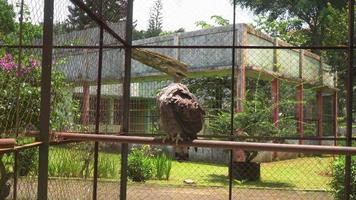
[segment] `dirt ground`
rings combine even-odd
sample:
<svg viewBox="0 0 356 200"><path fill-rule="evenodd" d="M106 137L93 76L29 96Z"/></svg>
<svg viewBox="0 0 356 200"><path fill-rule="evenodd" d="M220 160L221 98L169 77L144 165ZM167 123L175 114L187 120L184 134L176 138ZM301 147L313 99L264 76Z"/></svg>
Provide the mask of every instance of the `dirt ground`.
<svg viewBox="0 0 356 200"><path fill-rule="evenodd" d="M184 186L180 187L164 186L159 186L144 184L129 184L127 193L128 197L127 200L224 200L228 199L228 187L206 187ZM261 189L255 189L233 188L232 194L234 200L257 200L261 199L266 200L292 200L296 199L301 200L312 200L316 199L321 200L331 200L333 199L330 193L324 192L297 191L289 190ZM88 181L74 180L49 180L49 189L48 191L49 199L60 200L83 200L92 199L92 182ZM98 199L106 200L117 199L119 198L119 182L98 182ZM19 180L18 187L18 199L36 199L37 184L37 180Z"/></svg>

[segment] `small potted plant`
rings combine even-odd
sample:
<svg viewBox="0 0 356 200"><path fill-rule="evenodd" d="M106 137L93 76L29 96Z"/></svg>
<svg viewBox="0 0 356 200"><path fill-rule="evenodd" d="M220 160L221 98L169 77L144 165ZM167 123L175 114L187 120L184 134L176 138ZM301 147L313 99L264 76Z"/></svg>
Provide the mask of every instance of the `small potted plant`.
<svg viewBox="0 0 356 200"><path fill-rule="evenodd" d="M273 107L269 101L260 94L254 94L252 100L243 100L243 111L234 113L233 120L234 137L235 141L258 142L268 142L256 139L257 137L270 136L275 136L281 133L280 129L276 127L272 120L272 111ZM254 162L253 159L258 155L258 151L246 151L239 149L234 149L233 152L232 175L236 180L255 181L260 179L260 163ZM213 132L225 135L231 133L231 113L229 112L223 111L212 117L212 120L210 120L209 127Z"/></svg>
<svg viewBox="0 0 356 200"><path fill-rule="evenodd" d="M237 141L256 142L256 140L248 137L249 136L264 136L271 133L275 132L274 127L272 123L267 123L259 120L262 116L261 112L251 114L248 108L242 112L234 114L234 132L235 140ZM253 163L253 159L258 155L258 151L247 151L239 149L234 149L233 152L232 177L238 180L253 181L259 180L260 176L260 163L254 162ZM231 114L227 112L221 112L211 120L209 126L212 131L216 133L223 134L227 134L231 132ZM257 121L260 123L255 123Z"/></svg>

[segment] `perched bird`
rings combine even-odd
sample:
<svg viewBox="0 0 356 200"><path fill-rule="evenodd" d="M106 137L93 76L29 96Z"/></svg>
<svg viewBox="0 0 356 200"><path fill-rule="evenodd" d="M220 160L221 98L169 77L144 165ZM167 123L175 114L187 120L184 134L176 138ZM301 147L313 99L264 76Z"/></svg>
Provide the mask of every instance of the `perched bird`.
<svg viewBox="0 0 356 200"><path fill-rule="evenodd" d="M189 90L184 84L178 83L173 83L162 89L160 93L157 95L156 99L160 114L160 128L167 133L167 137L164 139L169 139L177 144L181 141L191 141L197 138L197 133L202 129L203 125L203 120L205 112L199 104L197 98ZM187 153L184 148L179 148L179 154Z"/></svg>

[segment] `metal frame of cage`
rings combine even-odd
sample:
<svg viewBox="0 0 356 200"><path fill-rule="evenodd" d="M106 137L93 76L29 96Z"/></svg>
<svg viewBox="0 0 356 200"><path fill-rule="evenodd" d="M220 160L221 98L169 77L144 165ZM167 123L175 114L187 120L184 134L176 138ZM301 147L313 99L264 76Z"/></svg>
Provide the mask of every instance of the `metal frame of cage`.
<svg viewBox="0 0 356 200"><path fill-rule="evenodd" d="M22 32L20 28L20 40L19 45L0 45L1 47L20 48L20 61L21 59L21 49L30 48L43 49L42 60L41 95L40 128L40 133L32 133L39 138L36 142L22 146L13 146L14 140L0 141L1 153L14 153L15 159L14 170L17 170L16 158L19 151L26 149L39 147L38 192L37 190L38 199L47 199L48 177L48 154L50 145L82 141L95 141L94 168L93 193L92 195L93 199L97 199L97 179L98 151L98 142L103 141L112 140L122 143L122 148L120 192L120 199L126 199L127 179L126 171L127 167L128 143L171 145L173 144L164 144L160 141L152 138L125 136L128 132L129 128L129 106L124 106L123 115L123 119L122 136L106 136L100 135L99 128L99 117L101 86L102 55L103 49L110 48L116 49L119 48L125 50L125 74L123 84L123 99L124 105L130 103L130 89L131 55L133 49L138 48L179 48L183 49L204 48L215 49L224 48L228 48L232 49L232 78L235 74L235 49L295 49L346 50L348 54L347 99L346 108L347 106L347 123L346 138L333 138L321 137L317 138L299 137L284 137L284 139L313 140L346 140L347 147L323 147L319 146L271 144L250 144L225 141L210 141L198 140L182 145L191 146L207 146L215 148L233 148L276 151L289 151L302 152L346 154L345 177L345 199L350 199L351 189L351 155L356 155L356 149L351 147L352 141L356 139L352 137L352 102L353 70L354 62L352 58L355 49L354 38L354 23L350 23L354 21L354 1L348 0L349 10L349 35L348 33L349 42L347 46L301 46L297 47L283 46L245 46L243 45L235 46L235 40L231 46L172 46L168 45L164 46L154 46L132 45L132 24L133 0L128 0L128 8L126 26L126 38L122 38L118 35L96 14L91 12L81 0L70 0L76 5L86 12L100 27L100 39L99 46L87 46L83 45L73 46L66 45L58 46L53 46L53 22L54 0L44 0L44 12L43 45L23 45L21 39ZM52 61L52 49L69 49L71 48L84 49L99 49L98 80L96 110L95 133L83 135L79 133L53 133L56 137L64 139L64 141L54 141L50 140L49 120L50 106L51 73ZM107 46L103 44L103 31L106 31L117 40L123 45L117 45ZM17 176L14 172L14 183L13 198L16 199L16 188ZM229 193L229 199L233 198L231 196L232 180L230 176ZM234 18L233 26L235 26L236 10L234 5L233 14ZM232 84L232 91L235 92L235 84ZM229 139L233 140L232 130ZM234 102L235 94L230 101ZM232 105L232 113L234 113L233 107Z"/></svg>

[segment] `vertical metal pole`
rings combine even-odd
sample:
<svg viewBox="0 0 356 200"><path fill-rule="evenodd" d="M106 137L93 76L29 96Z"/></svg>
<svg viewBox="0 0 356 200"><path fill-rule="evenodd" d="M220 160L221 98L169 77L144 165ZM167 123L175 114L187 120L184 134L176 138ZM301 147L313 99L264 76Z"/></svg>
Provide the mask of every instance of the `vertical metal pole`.
<svg viewBox="0 0 356 200"><path fill-rule="evenodd" d="M23 33L23 16L24 4L24 0L21 0L20 8L19 27L19 45L18 62L17 73L19 74L21 73L22 65L22 57ZM20 113L19 115L20 107L20 93L21 89L20 88L20 84L19 83L17 87L16 110L16 127L15 125L16 131L16 137L18 136L19 128L19 119Z"/></svg>
<svg viewBox="0 0 356 200"><path fill-rule="evenodd" d="M346 122L347 126L346 131L346 146L352 146L352 121L353 87L353 70L354 60L353 62L354 46L354 0L348 0L349 28L348 26L349 31L348 40L348 57L347 76L346 87L347 91L346 100L346 111L347 109L346 118ZM344 200L350 200L350 196L353 191L351 191L351 156L347 155L345 158L345 195Z"/></svg>
<svg viewBox="0 0 356 200"><path fill-rule="evenodd" d="M99 53L98 64L97 85L96 108L95 130L95 134L99 134L100 124L100 111L101 93L102 75L102 71L103 51L103 38L104 30L101 24L100 26L99 41ZM93 194L92 199L95 200L97 199L97 191L98 171L98 167L99 147L99 142L95 142L94 145L94 155L93 184ZM102 20L103 18L103 0L100 0L99 4L99 15Z"/></svg>
<svg viewBox="0 0 356 200"><path fill-rule="evenodd" d="M232 47L232 60L231 79L231 115L230 123L231 125L230 134L232 137L234 133L234 129L233 125L234 123L235 103L235 70L236 58L235 60L236 49ZM230 154L229 173L229 200L232 200L232 194L233 180L232 174L233 154L233 150L230 150ZM234 0L233 3L233 23L232 30L233 28L232 35L232 40L233 46L236 45L236 0ZM233 140L233 138L230 139Z"/></svg>
<svg viewBox="0 0 356 200"><path fill-rule="evenodd" d="M43 37L42 59L41 78L41 93L40 116L40 133L39 138L42 143L39 148L38 189L37 193L38 195L38 199L42 200L46 200L48 196L48 191L47 193L48 185L48 160L49 142L50 120L50 109L51 87L51 79L52 61L53 39L53 14L54 0L44 0L44 14Z"/></svg>
<svg viewBox="0 0 356 200"><path fill-rule="evenodd" d="M13 173L14 173L13 177L14 175L13 179L14 177L13 192L13 200L16 200L17 198L17 185L18 179L17 181L18 175L17 177L18 171L18 151L15 151L14 154L14 168Z"/></svg>
<svg viewBox="0 0 356 200"><path fill-rule="evenodd" d="M24 4L24 0L21 0L20 5L20 9L19 26L20 30L19 31L19 47L18 62L18 66L17 73L19 74L21 73L22 63L22 55L23 35L23 16ZM15 200L17 199L17 195L18 171L18 151L14 151L14 170L13 177L14 181L13 188L13 199ZM20 94L21 90L20 85L20 83L17 87L17 91L16 108L16 138L18 137L20 118L19 120L20 114Z"/></svg>
<svg viewBox="0 0 356 200"><path fill-rule="evenodd" d="M126 34L125 38L127 46L125 46L125 67L123 87L123 116L122 133L127 134L129 130L129 120L130 114L129 116L130 108L130 90L131 72L132 42L132 29L133 7L133 0L128 0L127 10L126 23ZM126 200L127 194L127 174L128 144L123 142L121 145L121 166L120 189L120 200Z"/></svg>

